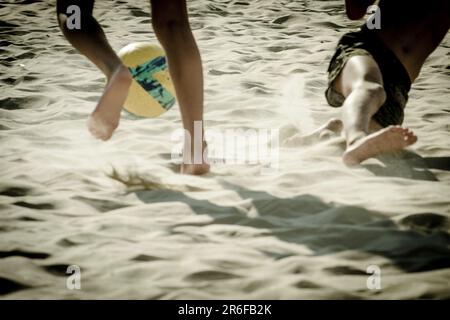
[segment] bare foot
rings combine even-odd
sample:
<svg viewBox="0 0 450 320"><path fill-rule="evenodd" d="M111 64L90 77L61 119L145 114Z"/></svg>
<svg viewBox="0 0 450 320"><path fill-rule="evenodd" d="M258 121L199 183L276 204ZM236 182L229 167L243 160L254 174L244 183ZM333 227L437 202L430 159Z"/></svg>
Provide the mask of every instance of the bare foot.
<svg viewBox="0 0 450 320"><path fill-rule="evenodd" d="M123 104L125 102L132 79L132 77L129 71L125 66L121 66L113 73L106 86L104 92L95 109L90 116L88 122L88 128L92 135L97 138L103 140L108 140L112 135L118 125Z"/></svg>
<svg viewBox="0 0 450 320"><path fill-rule="evenodd" d="M340 119L332 118L323 126L318 129L315 133L318 134L318 139L323 140L329 138L334 135L339 134L340 134L343 128L343 124L341 120Z"/></svg>
<svg viewBox="0 0 450 320"><path fill-rule="evenodd" d="M333 118L310 134L304 135L297 134L290 138L285 141L283 145L290 146L294 146L298 145L309 144L330 138L334 135L338 134L342 131L343 125L341 120Z"/></svg>
<svg viewBox="0 0 450 320"><path fill-rule="evenodd" d="M343 156L344 163L348 166L356 165L369 158L382 154L395 152L415 143L417 139L413 132L406 128L398 126L390 126L388 127L361 138L355 140L353 143L349 144Z"/></svg>
<svg viewBox="0 0 450 320"><path fill-rule="evenodd" d="M185 174L196 175L200 175L208 173L210 171L210 167L207 156L207 145L205 141L203 141L202 146L202 163L197 164L195 163L194 162L192 158L185 161L186 163L181 164L180 173ZM192 145L194 145L194 142L192 142ZM193 154L193 149L192 152Z"/></svg>
<svg viewBox="0 0 450 320"><path fill-rule="evenodd" d="M205 163L201 163L203 164L182 164L181 167L180 172L183 174L198 175L202 175L208 173L210 170L210 165Z"/></svg>

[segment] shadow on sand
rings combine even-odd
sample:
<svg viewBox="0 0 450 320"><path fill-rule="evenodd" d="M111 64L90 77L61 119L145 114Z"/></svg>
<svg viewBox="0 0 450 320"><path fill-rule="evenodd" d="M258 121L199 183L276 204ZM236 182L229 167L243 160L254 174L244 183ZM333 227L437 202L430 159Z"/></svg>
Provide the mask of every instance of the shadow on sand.
<svg viewBox="0 0 450 320"><path fill-rule="evenodd" d="M374 164L363 164L363 167L378 176L398 177L417 180L438 181L437 177L429 170L432 169L450 171L450 157L422 157L416 153L406 150L397 156L390 156L388 155L376 157L384 165Z"/></svg>
<svg viewBox="0 0 450 320"><path fill-rule="evenodd" d="M194 212L211 216L214 224L231 224L264 229L263 235L275 236L284 241L305 245L313 251L315 255L322 255L350 250L358 250L388 258L398 267L407 272L416 272L446 268L450 268L450 236L447 231L449 223L445 216L434 213L426 213L412 214L396 222L381 214L361 207L332 204L323 202L320 198L310 195L301 195L289 198L280 198L263 191L250 190L227 182L221 182L225 189L234 191L244 200L250 200L252 211L256 210L256 217L250 217L246 214L250 209L243 209L242 207L217 205L208 200L201 200L193 198L180 191L166 190L142 190L134 192L140 200L146 203L169 202L181 202L187 204ZM352 274L364 272L359 270L344 270L334 270L340 274ZM271 252L269 247L266 254L279 259L284 257ZM177 232L176 228L187 224L177 224L172 229L173 234ZM203 223L189 225L202 227Z"/></svg>

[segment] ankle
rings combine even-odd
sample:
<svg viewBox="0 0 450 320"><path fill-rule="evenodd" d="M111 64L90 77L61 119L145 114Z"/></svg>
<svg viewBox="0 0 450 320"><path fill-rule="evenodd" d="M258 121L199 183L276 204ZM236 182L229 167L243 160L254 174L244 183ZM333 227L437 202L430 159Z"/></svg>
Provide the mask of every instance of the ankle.
<svg viewBox="0 0 450 320"><path fill-rule="evenodd" d="M352 145L356 142L366 137L367 135L367 133L366 132L361 130L362 131L357 130L359 131L354 131L350 133L348 132L346 132L346 138L347 146L351 146Z"/></svg>
<svg viewBox="0 0 450 320"><path fill-rule="evenodd" d="M190 144L185 144L183 154L183 162L186 164L203 164L207 162L207 145L205 141L203 141L201 145L195 145L195 144L194 140L193 142L192 140ZM190 146L190 150L189 152L189 148Z"/></svg>

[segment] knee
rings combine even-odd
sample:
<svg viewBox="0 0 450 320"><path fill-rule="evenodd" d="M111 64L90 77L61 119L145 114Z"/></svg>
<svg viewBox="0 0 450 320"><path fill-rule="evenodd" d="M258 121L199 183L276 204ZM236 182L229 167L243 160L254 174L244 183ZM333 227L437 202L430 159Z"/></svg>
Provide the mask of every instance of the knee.
<svg viewBox="0 0 450 320"><path fill-rule="evenodd" d="M57 0L56 5L56 10L58 22L60 25L61 26L66 24L67 18L67 14L68 14L67 10L70 5L71 4L64 0Z"/></svg>
<svg viewBox="0 0 450 320"><path fill-rule="evenodd" d="M179 18L166 18L168 19L155 17L152 20L152 24L155 32L158 37L164 39L169 38L173 38L174 35L180 35L186 32L190 32L190 27L187 19Z"/></svg>
<svg viewBox="0 0 450 320"><path fill-rule="evenodd" d="M383 86L377 82L361 81L353 86L352 91L355 91L364 92L364 94L369 96L371 100L376 101L377 101L379 105L385 104L384 103L386 99L386 93Z"/></svg>
<svg viewBox="0 0 450 320"><path fill-rule="evenodd" d="M94 4L94 0L57 0L56 7L57 17L60 23L65 23L69 16L77 15L81 21L85 20L92 15Z"/></svg>
<svg viewBox="0 0 450 320"><path fill-rule="evenodd" d="M63 33L75 33L81 30L84 32L89 32L96 29L98 25L92 14L94 4L94 0L57 0L57 17L58 23Z"/></svg>

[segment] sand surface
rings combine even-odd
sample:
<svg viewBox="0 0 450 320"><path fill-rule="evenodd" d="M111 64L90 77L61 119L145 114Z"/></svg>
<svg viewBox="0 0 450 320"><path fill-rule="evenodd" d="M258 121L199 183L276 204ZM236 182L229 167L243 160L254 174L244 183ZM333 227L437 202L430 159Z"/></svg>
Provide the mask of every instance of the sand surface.
<svg viewBox="0 0 450 320"><path fill-rule="evenodd" d="M189 2L192 26L204 61L207 129L280 129L279 169L262 175L262 165L216 165L206 177L181 176L169 157L173 146L170 136L180 125L178 106L156 119L134 119L124 114L119 128L111 140L103 143L89 136L85 123L104 86L104 75L67 43L57 27L53 1L8 1L0 3L0 294L7 299L82 299L93 298L180 299L215 298L258 299L365 299L450 298L450 176L449 83L450 39L449 34L428 60L410 94L405 123L420 137L407 156L368 161L358 169L347 169L342 163L343 138L337 137L319 144L299 143L285 147L282 142L298 133L304 134L339 112L328 107L324 97L327 65L339 36L360 24L344 19L342 1L198 0ZM150 25L149 8L145 1L98 1L95 12L115 49L136 41L156 41ZM66 289L67 269L71 264L81 267L81 290ZM381 290L368 289L366 269L373 264L381 269Z"/></svg>

